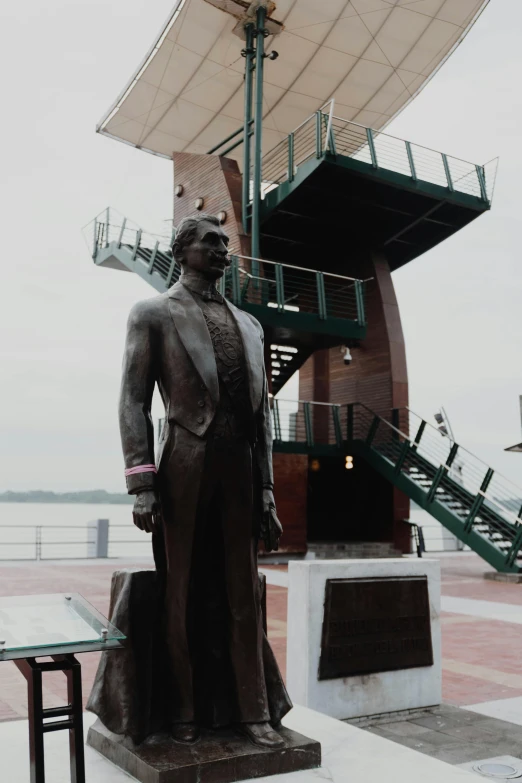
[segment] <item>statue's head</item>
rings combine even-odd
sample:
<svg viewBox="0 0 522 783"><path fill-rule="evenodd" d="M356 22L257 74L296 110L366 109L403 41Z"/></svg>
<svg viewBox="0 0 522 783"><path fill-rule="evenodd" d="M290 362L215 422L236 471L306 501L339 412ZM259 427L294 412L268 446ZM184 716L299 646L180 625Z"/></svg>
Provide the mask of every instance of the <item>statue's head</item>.
<svg viewBox="0 0 522 783"><path fill-rule="evenodd" d="M195 216L183 219L179 225L172 248L173 256L182 269L197 271L209 280L214 281L222 277L226 268L230 263L228 255L228 249L229 238L222 228L218 218L207 214L199 214Z"/></svg>

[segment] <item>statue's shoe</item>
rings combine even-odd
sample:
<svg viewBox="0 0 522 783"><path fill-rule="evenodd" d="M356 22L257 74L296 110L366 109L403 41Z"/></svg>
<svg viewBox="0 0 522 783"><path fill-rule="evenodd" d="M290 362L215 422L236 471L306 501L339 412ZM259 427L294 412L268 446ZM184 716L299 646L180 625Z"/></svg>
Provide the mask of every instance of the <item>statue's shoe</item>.
<svg viewBox="0 0 522 783"><path fill-rule="evenodd" d="M184 744L193 744L199 740L200 736L200 732L198 726L193 723L173 723L171 726L171 736L176 742Z"/></svg>
<svg viewBox="0 0 522 783"><path fill-rule="evenodd" d="M274 749L283 747L285 743L280 734L273 729L269 722L264 723L244 723L240 725L240 731L256 746L270 749Z"/></svg>

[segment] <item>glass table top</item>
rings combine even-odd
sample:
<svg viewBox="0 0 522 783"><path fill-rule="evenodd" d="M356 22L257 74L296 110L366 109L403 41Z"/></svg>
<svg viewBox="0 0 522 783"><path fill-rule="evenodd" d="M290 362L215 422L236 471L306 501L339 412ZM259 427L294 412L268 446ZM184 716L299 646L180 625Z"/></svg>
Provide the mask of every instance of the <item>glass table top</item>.
<svg viewBox="0 0 522 783"><path fill-rule="evenodd" d="M122 633L77 592L72 594L56 594L0 597L0 660L23 657L95 650L120 647L126 636Z"/></svg>

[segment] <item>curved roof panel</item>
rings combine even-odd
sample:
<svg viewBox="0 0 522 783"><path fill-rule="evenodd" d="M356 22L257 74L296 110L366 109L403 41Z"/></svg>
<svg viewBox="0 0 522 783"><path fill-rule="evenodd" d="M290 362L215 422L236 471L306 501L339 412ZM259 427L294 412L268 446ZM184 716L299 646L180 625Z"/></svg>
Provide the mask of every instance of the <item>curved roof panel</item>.
<svg viewBox="0 0 522 783"><path fill-rule="evenodd" d="M267 38L266 51L278 50L278 60L265 62L263 149L264 154L333 96L336 115L381 130L420 91L464 37L490 0L313 0L276 0L272 18L283 24L281 34ZM243 86L244 60L241 54L244 43L234 31L239 20L211 3L247 6L243 0L179 0L161 32L127 86L97 127L98 131L149 152L170 158L175 151L204 153L236 130L243 123ZM241 146L229 155L241 160Z"/></svg>

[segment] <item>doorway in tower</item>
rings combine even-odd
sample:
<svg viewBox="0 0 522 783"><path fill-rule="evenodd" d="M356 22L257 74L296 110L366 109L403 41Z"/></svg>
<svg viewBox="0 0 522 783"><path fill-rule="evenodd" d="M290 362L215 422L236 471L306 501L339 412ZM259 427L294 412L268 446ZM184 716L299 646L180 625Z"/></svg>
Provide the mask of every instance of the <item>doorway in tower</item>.
<svg viewBox="0 0 522 783"><path fill-rule="evenodd" d="M308 543L325 542L329 543L344 542L391 542L393 538L393 487L362 459L347 455L342 457L335 456L309 457L308 474L307 534Z"/></svg>

